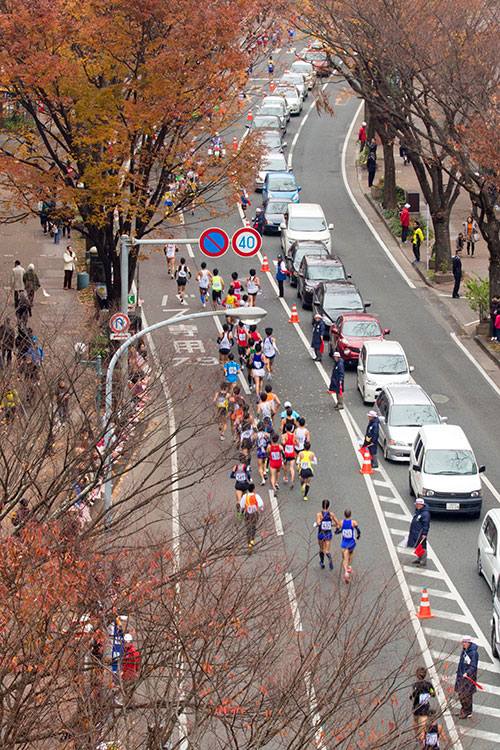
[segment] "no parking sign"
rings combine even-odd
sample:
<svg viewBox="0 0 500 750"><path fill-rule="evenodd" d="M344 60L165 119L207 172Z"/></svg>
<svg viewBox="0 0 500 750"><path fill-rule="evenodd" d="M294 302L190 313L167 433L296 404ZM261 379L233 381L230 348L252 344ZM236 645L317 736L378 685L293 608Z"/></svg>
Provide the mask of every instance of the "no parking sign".
<svg viewBox="0 0 500 750"><path fill-rule="evenodd" d="M258 231L250 227L243 227L233 234L231 242L233 250L240 256L246 258L251 257L259 251L262 245L262 238Z"/></svg>
<svg viewBox="0 0 500 750"><path fill-rule="evenodd" d="M206 230L200 235L199 242L199 248L203 254L210 258L214 258L222 256L227 250L230 242L229 237L225 231L217 227L213 227Z"/></svg>

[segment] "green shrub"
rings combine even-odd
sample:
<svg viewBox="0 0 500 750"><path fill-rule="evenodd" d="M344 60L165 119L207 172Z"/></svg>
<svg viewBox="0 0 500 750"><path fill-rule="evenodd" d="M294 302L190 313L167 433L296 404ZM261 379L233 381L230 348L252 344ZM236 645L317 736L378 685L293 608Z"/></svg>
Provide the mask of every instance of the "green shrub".
<svg viewBox="0 0 500 750"><path fill-rule="evenodd" d="M488 316L490 301L490 287L488 278L481 278L478 274L474 273L472 277L465 280L465 285L466 291L465 295L472 310L478 313L481 321L487 320Z"/></svg>
<svg viewBox="0 0 500 750"><path fill-rule="evenodd" d="M396 216L397 216L397 211L394 209L388 209L384 210L383 215L386 220L388 220Z"/></svg>

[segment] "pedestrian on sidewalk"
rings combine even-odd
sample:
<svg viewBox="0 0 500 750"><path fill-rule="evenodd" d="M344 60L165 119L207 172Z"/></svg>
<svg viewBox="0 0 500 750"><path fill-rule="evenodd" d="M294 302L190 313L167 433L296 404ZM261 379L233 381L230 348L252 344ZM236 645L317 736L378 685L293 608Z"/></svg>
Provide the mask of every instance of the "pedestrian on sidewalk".
<svg viewBox="0 0 500 750"><path fill-rule="evenodd" d="M367 122L363 121L359 130L358 134L358 138L360 145L360 153L361 153L365 150L367 137L366 128L366 123Z"/></svg>
<svg viewBox="0 0 500 750"><path fill-rule="evenodd" d="M455 242L457 251L459 248L462 252L464 247L465 241L464 236L462 232L460 232L457 237Z"/></svg>
<svg viewBox="0 0 500 750"><path fill-rule="evenodd" d="M12 354L14 349L16 336L14 327L12 326L10 318L8 316L0 326L0 362L2 367L10 365L12 361Z"/></svg>
<svg viewBox="0 0 500 750"><path fill-rule="evenodd" d="M24 273L23 278L26 293L27 293L30 304L30 309L29 314L31 317L31 308L33 305L35 292L41 287L38 275L36 271L33 263L30 263L26 272Z"/></svg>
<svg viewBox="0 0 500 750"><path fill-rule="evenodd" d="M428 507L423 498L417 498L415 502L415 511L410 525L407 546L416 549L420 544L424 550L425 553L412 562L412 564L421 567L425 567L427 560L427 541L430 524L430 513Z"/></svg>
<svg viewBox="0 0 500 750"><path fill-rule="evenodd" d="M62 236L70 239L71 235L71 230L75 215L73 211L70 206L66 203L64 203L60 211L60 215L62 230Z"/></svg>
<svg viewBox="0 0 500 750"><path fill-rule="evenodd" d="M404 245L407 240L409 230L410 222L410 216L409 214L410 204L406 203L402 211L400 216L401 230L401 240Z"/></svg>
<svg viewBox="0 0 500 750"><path fill-rule="evenodd" d="M130 700L133 691L134 685L138 677L140 669L140 653L133 643L133 636L127 632L124 636L124 644L122 660L122 670L121 675L126 701Z"/></svg>
<svg viewBox="0 0 500 750"><path fill-rule="evenodd" d="M453 298L459 298L459 289L462 277L462 262L461 258L462 254L462 248L457 247L456 253L453 259L452 267L452 271L455 281L453 290L452 295Z"/></svg>
<svg viewBox="0 0 500 750"><path fill-rule="evenodd" d="M71 245L67 245L67 248L63 255L64 267L64 283L63 290L70 290L72 283L72 277L73 273L76 269L76 256Z"/></svg>
<svg viewBox="0 0 500 750"><path fill-rule="evenodd" d="M332 372L330 385L328 391L331 394L335 393L337 398L337 402L335 409L340 410L344 408L343 390L344 388L344 379L345 371L344 362L339 352L335 350L334 355L334 364Z"/></svg>
<svg viewBox="0 0 500 750"><path fill-rule="evenodd" d="M476 222L472 216L468 216L466 221L462 222L464 229L467 253L467 255L472 255L470 256L474 258L475 244L478 238L479 229Z"/></svg>
<svg viewBox="0 0 500 750"><path fill-rule="evenodd" d="M500 340L500 330L497 330L496 323L497 317L500 313L500 298L498 294L494 294L491 300L490 307L491 331L491 336L492 340Z"/></svg>
<svg viewBox="0 0 500 750"><path fill-rule="evenodd" d="M321 362L322 360L322 352L324 344L325 324L320 313L316 313L314 316L313 331L312 336L311 347L314 351L315 355L314 361Z"/></svg>
<svg viewBox="0 0 500 750"><path fill-rule="evenodd" d="M11 288L14 293L14 305L17 310L19 298L19 292L23 291L25 290L24 279L25 270L21 264L22 263L17 259L11 273Z"/></svg>
<svg viewBox="0 0 500 750"><path fill-rule="evenodd" d="M372 187L377 167L376 162L376 153L371 151L368 156L366 164L368 175L368 187Z"/></svg>
<svg viewBox="0 0 500 750"><path fill-rule="evenodd" d="M284 282L287 276L288 272L282 254L278 254L277 261L276 279L278 284L279 290L279 297L284 298Z"/></svg>
<svg viewBox="0 0 500 750"><path fill-rule="evenodd" d="M458 695L461 705L460 719L472 718L473 696L477 689L476 685L478 664L478 647L472 640L470 636L462 636L462 650L457 671L455 686L455 691Z"/></svg>
<svg viewBox="0 0 500 750"><path fill-rule="evenodd" d="M366 429L364 441L362 447L364 448L368 448L371 456L371 463L373 468L378 468L378 460L377 456L379 431L379 419L376 411L372 410L368 414L369 421Z"/></svg>
<svg viewBox="0 0 500 750"><path fill-rule="evenodd" d="M377 142L375 137L373 137L370 142L368 147L369 149L369 154L374 154L376 158L377 144Z"/></svg>
<svg viewBox="0 0 500 750"><path fill-rule="evenodd" d="M18 322L18 327L20 330L26 328L27 324L28 318L31 314L31 308L28 296L25 291L20 291L18 294L18 303L15 311Z"/></svg>
<svg viewBox="0 0 500 750"><path fill-rule="evenodd" d="M412 240L412 247L415 258L414 263L420 262L420 248L424 238L422 230L419 224L415 219L414 226L414 230Z"/></svg>

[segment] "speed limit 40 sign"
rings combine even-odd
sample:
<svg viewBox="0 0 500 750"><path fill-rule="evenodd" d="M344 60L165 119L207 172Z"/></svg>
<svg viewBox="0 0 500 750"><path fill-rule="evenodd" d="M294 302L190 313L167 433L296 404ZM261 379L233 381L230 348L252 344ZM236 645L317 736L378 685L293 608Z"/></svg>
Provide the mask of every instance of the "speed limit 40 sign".
<svg viewBox="0 0 500 750"><path fill-rule="evenodd" d="M262 238L258 231L250 227L243 227L233 234L231 242L234 252L240 256L245 258L250 257L257 253L261 249L262 243Z"/></svg>

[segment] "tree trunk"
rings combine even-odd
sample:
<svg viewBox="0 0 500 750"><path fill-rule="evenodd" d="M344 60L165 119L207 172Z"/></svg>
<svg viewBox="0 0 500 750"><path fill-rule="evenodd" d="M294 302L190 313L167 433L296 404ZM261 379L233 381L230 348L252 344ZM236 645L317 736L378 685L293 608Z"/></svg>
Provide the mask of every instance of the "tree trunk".
<svg viewBox="0 0 500 750"><path fill-rule="evenodd" d="M486 187L480 192L473 189L469 189L472 205L472 214L477 223L483 237L487 244L489 255L489 270L490 292L490 299L496 294L500 294L500 221L497 217L494 206L496 200L496 196L491 196ZM473 188L473 184L471 181L471 187Z"/></svg>
<svg viewBox="0 0 500 750"><path fill-rule="evenodd" d="M451 252L450 233L450 229L449 224L450 218L448 213L438 212L435 216L431 204L429 206L434 232L434 248L435 270L446 272L450 269Z"/></svg>
<svg viewBox="0 0 500 750"><path fill-rule="evenodd" d="M394 143L392 139L388 139L381 136L384 156L384 181L383 202L382 204L384 209L395 209L397 206L396 179L394 152Z"/></svg>

